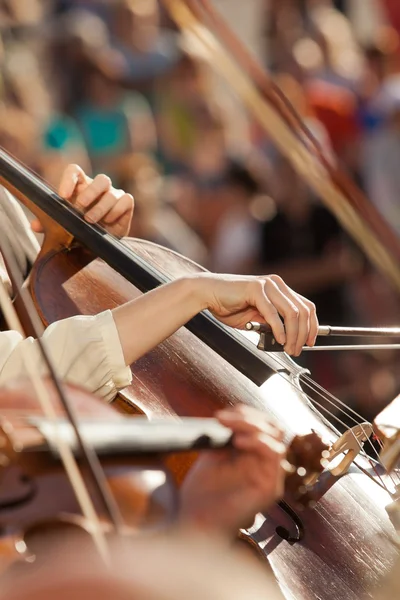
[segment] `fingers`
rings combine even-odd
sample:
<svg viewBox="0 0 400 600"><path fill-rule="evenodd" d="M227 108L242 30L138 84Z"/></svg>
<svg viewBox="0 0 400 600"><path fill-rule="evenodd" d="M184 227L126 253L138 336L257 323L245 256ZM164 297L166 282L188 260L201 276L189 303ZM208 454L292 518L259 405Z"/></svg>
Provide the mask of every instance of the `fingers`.
<svg viewBox="0 0 400 600"><path fill-rule="evenodd" d="M31 229L36 233L43 233L43 227L41 223L38 219L34 219L31 223Z"/></svg>
<svg viewBox="0 0 400 600"><path fill-rule="evenodd" d="M80 212L84 214L85 220L91 223L103 223L108 231L119 237L128 235L133 214L134 206L133 197L122 190L116 190L112 185L110 178L103 174L97 175L92 181L78 165L69 165L64 171L59 188L60 195L72 202Z"/></svg>
<svg viewBox="0 0 400 600"><path fill-rule="evenodd" d="M133 214L134 206L134 200L132 194L125 193L121 190L117 191L121 193L121 195L116 203L114 199L114 204L110 211L104 216L104 222L109 224L113 224L127 214L131 216Z"/></svg>
<svg viewBox="0 0 400 600"><path fill-rule="evenodd" d="M73 195L76 189L78 184L86 182L89 183L92 181L77 164L70 164L64 171L62 175L58 190L60 196L66 199L70 199Z"/></svg>
<svg viewBox="0 0 400 600"><path fill-rule="evenodd" d="M286 454L286 450L285 445L262 431L256 434L249 434L241 433L235 435L233 440L234 446L240 452L243 475L251 485L257 486L264 497L267 490L273 491L272 496L268 501L268 503L274 500L281 495L285 474L282 464Z"/></svg>
<svg viewBox="0 0 400 600"><path fill-rule="evenodd" d="M278 441L283 441L283 433L281 429L274 424L261 412L257 409L246 405L237 405L237 406L216 412L216 418L225 426L229 428L235 433L241 433L248 434L264 432L273 437Z"/></svg>
<svg viewBox="0 0 400 600"><path fill-rule="evenodd" d="M130 226L134 208L134 202L133 197L122 190L115 190L113 189L104 195L85 214L85 220L91 223L103 223L107 230L118 237L123 237L129 234Z"/></svg>
<svg viewBox="0 0 400 600"><path fill-rule="evenodd" d="M255 292L254 301L256 306L272 329L275 339L280 343L284 345L285 351L289 354L294 354L296 347L298 337L299 325L299 309L289 296L281 291L275 282L269 277L259 279L255 281ZM285 329L279 315L279 314L284 318Z"/></svg>
<svg viewBox="0 0 400 600"><path fill-rule="evenodd" d="M240 450L257 454L261 458L267 460L273 459L280 462L285 457L286 449L285 445L274 438L265 433L261 432L260 433L251 435L243 433L241 434L237 434L234 439L234 446Z"/></svg>
<svg viewBox="0 0 400 600"><path fill-rule="evenodd" d="M78 208L85 209L98 200L107 194L112 189L112 185L111 180L107 175L102 174L95 177L93 181L80 193L76 199L76 205Z"/></svg>
<svg viewBox="0 0 400 600"><path fill-rule="evenodd" d="M243 405L242 405L219 411L216 416L221 424L231 429L234 435L233 441L235 448L246 451L256 453L261 457L270 458L272 453L277 453L281 459L285 454L287 449L283 443L283 431L267 419L263 413L255 408Z"/></svg>
<svg viewBox="0 0 400 600"><path fill-rule="evenodd" d="M301 352L304 345L310 337L310 324L311 310L310 306L312 303L296 293L277 275L271 275L270 278L284 295L289 298L297 309L298 313L297 339L294 342L294 348L292 344L290 353L298 356Z"/></svg>
<svg viewBox="0 0 400 600"><path fill-rule="evenodd" d="M299 296L309 309L309 334L306 343L309 346L314 346L317 338L318 332L319 323L316 311L316 307L314 303L304 297L299 295Z"/></svg>
<svg viewBox="0 0 400 600"><path fill-rule="evenodd" d="M116 208L116 218L120 217L125 211L119 211L119 200L124 193L120 190L112 190L102 195L95 204L90 207L85 214L85 219L90 222L96 223L103 220L108 222L108 218L111 212Z"/></svg>
<svg viewBox="0 0 400 600"><path fill-rule="evenodd" d="M286 342L286 336L283 324L279 316L277 308L281 311L284 304L285 304L285 299L281 293L282 299L278 306L270 300L265 291L265 281L261 279L253 280L253 293L250 298L250 303L256 307L265 320L271 327L275 338L280 344L284 345Z"/></svg>
<svg viewBox="0 0 400 600"><path fill-rule="evenodd" d="M314 345L318 329L318 322L314 304L288 287L278 275L272 275L267 277L258 279L254 283L254 296L253 300L257 309L271 327L276 340L283 345L285 350L288 354L298 356L305 344ZM281 320L279 314L284 318L284 328Z"/></svg>

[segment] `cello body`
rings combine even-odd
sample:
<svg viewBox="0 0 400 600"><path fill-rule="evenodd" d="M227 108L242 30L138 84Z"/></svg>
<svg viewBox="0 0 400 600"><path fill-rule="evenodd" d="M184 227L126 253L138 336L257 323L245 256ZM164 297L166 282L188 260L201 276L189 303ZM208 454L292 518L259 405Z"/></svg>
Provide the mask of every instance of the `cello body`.
<svg viewBox="0 0 400 600"><path fill-rule="evenodd" d="M321 477L316 506L296 513L286 505L278 505L266 515L259 516L251 529L242 535L269 561L286 598L296 600L358 600L368 598L393 566L398 555L393 539L396 534L385 509L392 497L354 464L342 478ZM278 421L288 437L305 434L314 429L326 439L334 441L336 437L307 401L300 385L301 369L288 358L280 373L273 374L260 386L256 385L189 331L183 328L132 365L133 383L117 400L118 407L126 412L144 414L151 418L169 415L209 417L220 408L242 402L259 408ZM72 245L61 250L49 250L46 244L31 274L30 289L44 324L78 314L90 315L113 308L140 295L140 291L100 259L95 258L81 246ZM172 279L201 269L198 265L173 252L149 242L127 239L125 243ZM165 461L179 484L197 456L172 456ZM358 462L365 470L370 470L370 464L359 457Z"/></svg>

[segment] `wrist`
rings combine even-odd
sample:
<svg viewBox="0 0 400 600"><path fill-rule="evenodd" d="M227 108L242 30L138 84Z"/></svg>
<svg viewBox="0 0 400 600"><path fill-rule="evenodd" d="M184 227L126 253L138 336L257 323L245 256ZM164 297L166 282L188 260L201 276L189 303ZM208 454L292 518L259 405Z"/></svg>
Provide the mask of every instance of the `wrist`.
<svg viewBox="0 0 400 600"><path fill-rule="evenodd" d="M184 294L187 295L190 300L193 301L196 308L197 313L209 308L210 302L210 275L207 273L197 273L199 274L189 275L184 277L180 280L185 290Z"/></svg>

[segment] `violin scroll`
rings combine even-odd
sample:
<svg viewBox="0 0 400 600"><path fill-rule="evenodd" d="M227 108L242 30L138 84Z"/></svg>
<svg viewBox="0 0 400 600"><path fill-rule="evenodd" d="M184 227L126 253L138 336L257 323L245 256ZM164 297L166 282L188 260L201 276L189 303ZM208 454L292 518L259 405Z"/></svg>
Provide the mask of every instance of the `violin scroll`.
<svg viewBox="0 0 400 600"><path fill-rule="evenodd" d="M293 499L295 504L300 508L310 506L315 500L313 494L313 485L317 481L319 476L323 471L327 464L326 460L329 455L329 447L315 431L306 435L300 436L295 436L288 448L287 455L287 461L292 467L292 471L286 479L285 486L285 492Z"/></svg>

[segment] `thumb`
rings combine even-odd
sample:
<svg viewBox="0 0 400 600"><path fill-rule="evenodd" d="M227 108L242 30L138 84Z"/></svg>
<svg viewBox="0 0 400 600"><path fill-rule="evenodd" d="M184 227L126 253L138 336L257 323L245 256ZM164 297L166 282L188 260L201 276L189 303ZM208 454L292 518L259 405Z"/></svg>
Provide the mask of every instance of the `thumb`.
<svg viewBox="0 0 400 600"><path fill-rule="evenodd" d="M70 199L73 195L79 182L85 182L86 177L84 172L78 165L74 164L70 164L64 171L62 175L60 183L58 188L58 192L61 197L66 199Z"/></svg>
<svg viewBox="0 0 400 600"><path fill-rule="evenodd" d="M36 233L43 233L43 228L41 222L37 219L36 219L31 222L31 229Z"/></svg>

